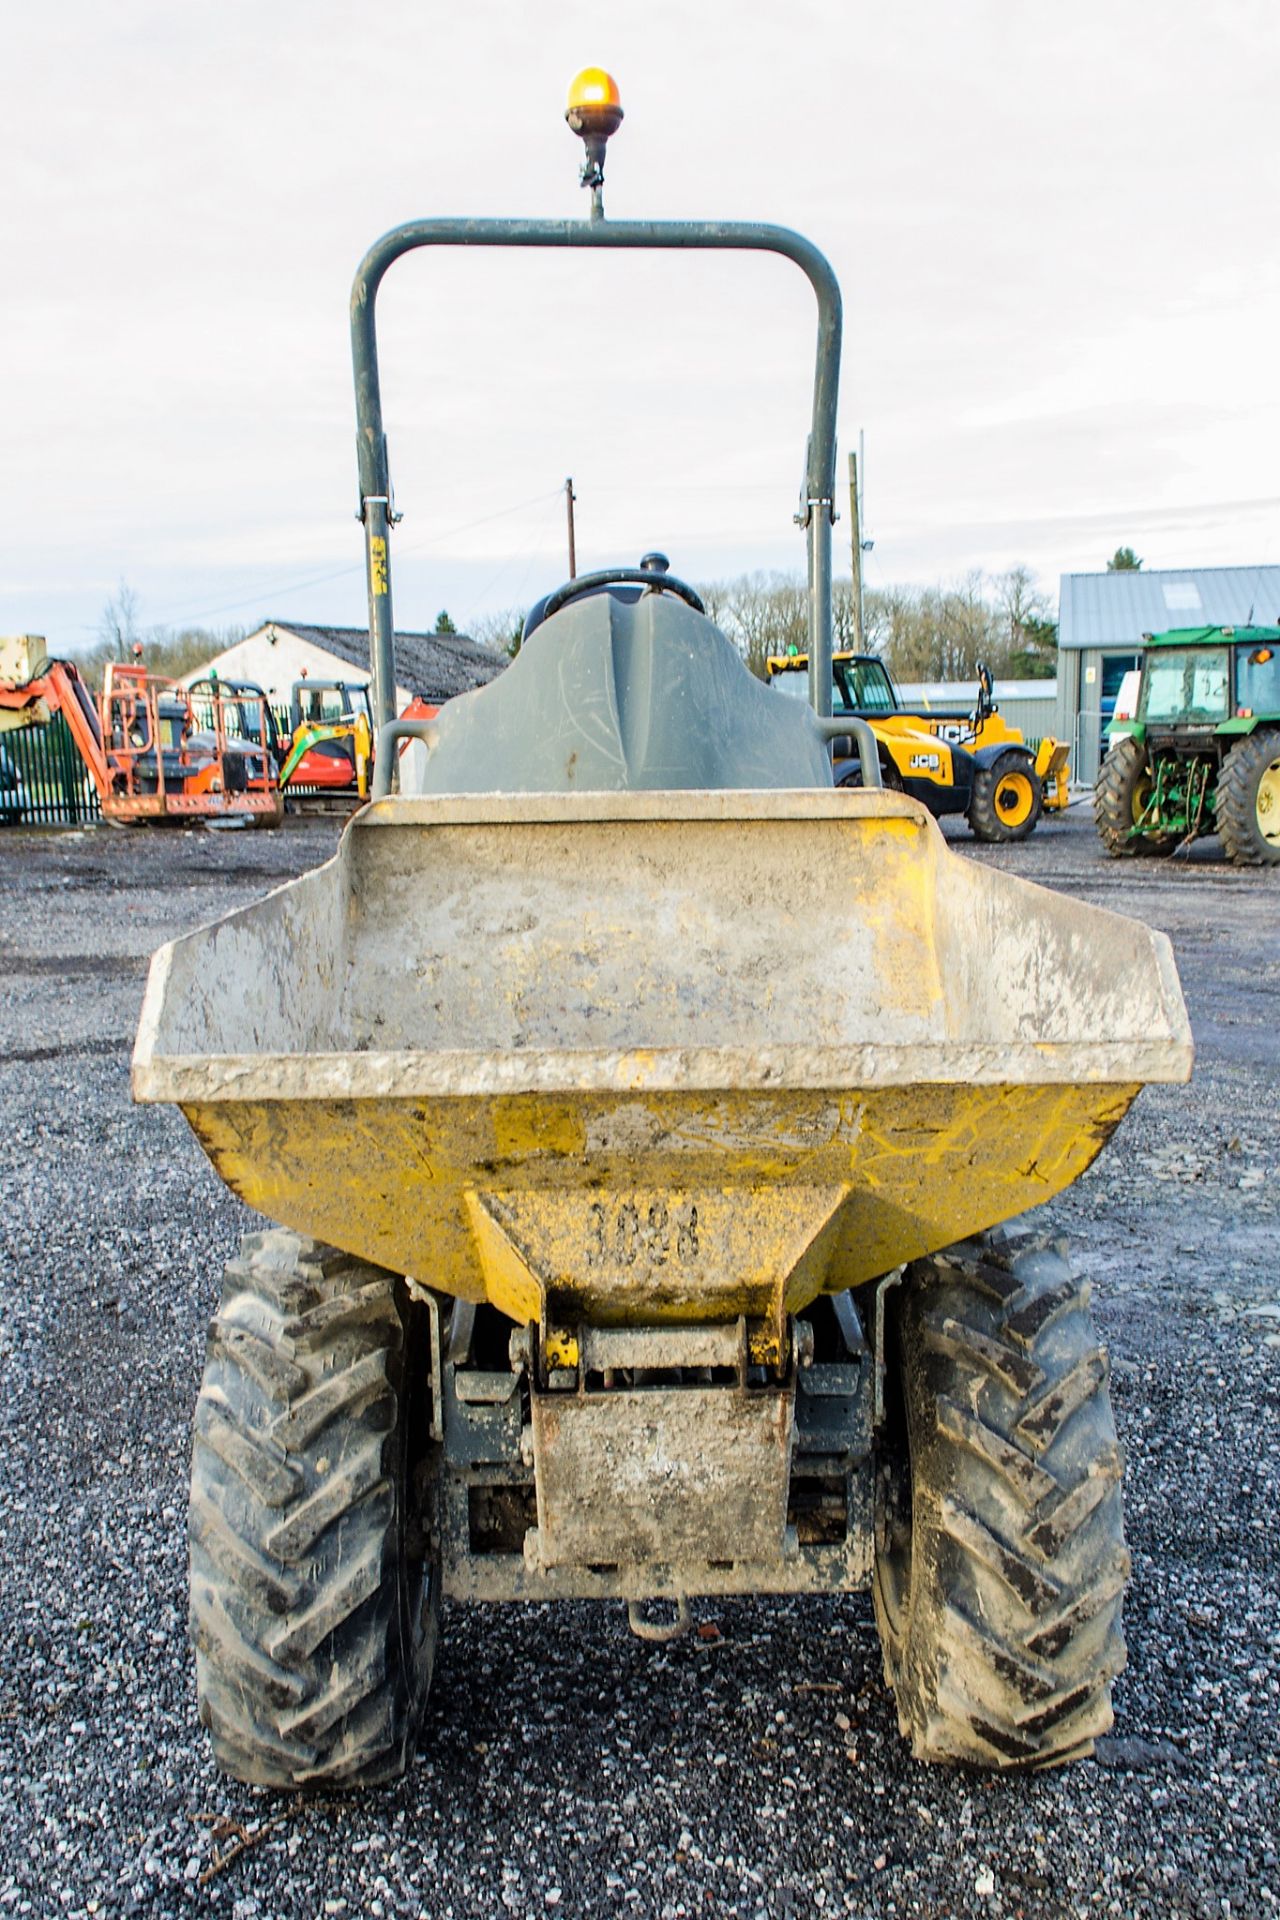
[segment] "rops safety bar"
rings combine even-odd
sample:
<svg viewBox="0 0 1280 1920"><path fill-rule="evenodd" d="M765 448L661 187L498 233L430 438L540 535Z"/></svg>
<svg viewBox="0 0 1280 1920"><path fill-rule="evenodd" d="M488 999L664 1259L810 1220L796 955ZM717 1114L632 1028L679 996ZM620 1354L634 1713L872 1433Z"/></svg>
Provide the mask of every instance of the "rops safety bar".
<svg viewBox="0 0 1280 1920"><path fill-rule="evenodd" d="M835 515L836 416L842 327L841 295L831 264L810 242L789 229L756 223L607 221L600 211L587 221L442 218L413 221L389 231L368 251L356 275L351 298L351 327L356 396L361 520L364 524L370 619L373 714L376 731L395 718L395 649L389 542L394 517L379 378L375 315L377 293L388 268L404 254L423 247L463 247L769 251L792 261L807 275L818 301L818 326L811 420L800 521L808 531L809 692L812 706L819 716L831 714L831 528Z"/></svg>

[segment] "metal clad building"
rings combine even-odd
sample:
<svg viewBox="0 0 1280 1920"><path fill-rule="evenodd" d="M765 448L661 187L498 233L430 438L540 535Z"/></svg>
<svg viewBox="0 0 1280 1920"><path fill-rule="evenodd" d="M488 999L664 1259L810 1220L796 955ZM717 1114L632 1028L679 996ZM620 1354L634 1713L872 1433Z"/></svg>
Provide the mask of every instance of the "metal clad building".
<svg viewBox="0 0 1280 1920"><path fill-rule="evenodd" d="M1054 732L1056 684L1053 679L1027 680L996 679L993 688L994 698L1002 718L1011 726L1020 729L1028 743L1037 743L1047 734ZM906 710L926 712L938 708L972 708L976 700L976 682L897 683Z"/></svg>
<svg viewBox="0 0 1280 1920"><path fill-rule="evenodd" d="M1092 783L1101 757L1102 729L1109 720L1124 672L1138 663L1144 634L1201 625L1268 624L1280 620L1280 566L1246 566L1063 574L1060 588L1058 698L1053 731L1071 743L1072 777Z"/></svg>

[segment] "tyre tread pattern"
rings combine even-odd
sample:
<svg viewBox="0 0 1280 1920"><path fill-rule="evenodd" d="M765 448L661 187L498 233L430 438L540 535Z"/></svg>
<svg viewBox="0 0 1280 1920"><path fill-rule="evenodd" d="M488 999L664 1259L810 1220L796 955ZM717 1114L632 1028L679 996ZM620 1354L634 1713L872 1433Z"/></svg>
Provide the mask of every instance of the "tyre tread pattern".
<svg viewBox="0 0 1280 1920"><path fill-rule="evenodd" d="M978 767L975 772L972 793L966 817L974 837L987 844L1003 844L1025 840L1036 829L1043 810L1043 789L1030 752L1015 747L1004 753L990 765ZM1033 788L1033 803L1027 819L1016 827L1010 827L1001 817L995 801L996 790L1004 776L1015 770L1026 774Z"/></svg>
<svg viewBox="0 0 1280 1920"><path fill-rule="evenodd" d="M905 1583L893 1579L885 1544L878 1545L874 1595L888 1681L896 1696L900 1723L918 1758L1001 1768L1041 1768L1086 1754L1111 1724L1110 1687L1126 1658L1119 1615L1129 1567L1119 1507L1122 1461L1110 1408L1106 1357L1092 1330L1088 1286L1073 1278L1062 1247L1033 1235L1000 1233L909 1268L898 1310L912 1459L911 1572Z"/></svg>
<svg viewBox="0 0 1280 1920"><path fill-rule="evenodd" d="M1259 867L1280 864L1280 847L1271 847L1259 829L1257 818L1257 788L1260 774L1280 753L1280 731L1265 728L1243 738L1227 754L1218 777L1215 794L1215 823L1227 857L1233 864Z"/></svg>
<svg viewBox="0 0 1280 1920"><path fill-rule="evenodd" d="M397 1777L409 1763L435 1645L433 1611L417 1658L401 1646L400 1504L405 1335L394 1276L279 1228L248 1235L225 1274L221 1303L209 1333L205 1371L195 1419L189 1528L191 1623L200 1711L222 1770L251 1783L280 1787L365 1784Z"/></svg>
<svg viewBox="0 0 1280 1920"><path fill-rule="evenodd" d="M1125 734L1116 739L1104 756L1095 781L1093 803L1096 830L1106 852L1114 859L1172 854L1177 845L1176 836L1157 834L1134 834L1133 829L1133 798L1136 784L1148 761L1145 747L1131 735Z"/></svg>

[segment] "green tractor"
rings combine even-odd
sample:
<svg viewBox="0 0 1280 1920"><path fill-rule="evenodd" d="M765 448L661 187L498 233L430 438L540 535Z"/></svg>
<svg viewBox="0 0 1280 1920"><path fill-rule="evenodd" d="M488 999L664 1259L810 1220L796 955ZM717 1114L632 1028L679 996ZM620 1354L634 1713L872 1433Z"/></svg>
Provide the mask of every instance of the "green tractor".
<svg viewBox="0 0 1280 1920"><path fill-rule="evenodd" d="M1094 808L1099 836L1111 856L1166 855L1197 836L1217 833L1231 862L1249 866L1280 866L1280 627L1211 626L1147 635L1134 717L1116 718L1109 731L1109 747L1095 783Z"/></svg>

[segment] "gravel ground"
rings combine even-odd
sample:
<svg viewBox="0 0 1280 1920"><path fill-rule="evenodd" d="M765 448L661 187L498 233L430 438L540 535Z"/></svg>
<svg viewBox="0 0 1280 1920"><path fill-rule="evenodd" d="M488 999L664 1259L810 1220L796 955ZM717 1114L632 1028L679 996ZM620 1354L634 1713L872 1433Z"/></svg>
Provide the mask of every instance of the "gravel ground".
<svg viewBox="0 0 1280 1920"><path fill-rule="evenodd" d="M1117 1727L1095 1761L1026 1781L919 1768L902 1749L867 1600L699 1603L705 1638L658 1650L629 1637L621 1608L449 1609L423 1755L406 1783L352 1801L280 1798L220 1780L197 1722L185 1623L185 1509L189 1430L216 1276L245 1222L174 1111L130 1106L127 1068L148 954L160 940L245 902L328 855L332 823L298 823L278 834L5 831L0 837L0 1083L4 1204L0 1246L0 1914L214 1914L231 1916L585 1914L1261 1915L1280 1906L1280 1577L1273 1542L1280 1491L1280 1273L1275 1256L1280 1138L1280 876L1232 872L1210 842L1171 862L1106 863L1079 808L1021 847L977 856L1157 924L1173 935L1200 1050L1192 1087L1147 1092L1092 1174L1049 1211L1074 1239L1112 1347L1134 1573L1126 1617L1131 1663L1116 1688Z"/></svg>

